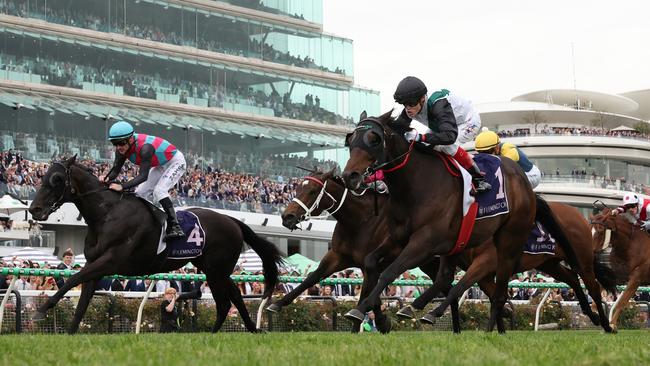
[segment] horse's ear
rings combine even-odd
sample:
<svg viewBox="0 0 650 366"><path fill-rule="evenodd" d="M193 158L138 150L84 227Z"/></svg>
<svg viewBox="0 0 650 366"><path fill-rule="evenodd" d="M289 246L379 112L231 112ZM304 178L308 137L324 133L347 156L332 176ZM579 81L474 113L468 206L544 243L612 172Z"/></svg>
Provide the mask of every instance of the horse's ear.
<svg viewBox="0 0 650 366"><path fill-rule="evenodd" d="M70 167L72 165L76 162L77 154L74 155L65 161L65 163L66 167Z"/></svg>
<svg viewBox="0 0 650 366"><path fill-rule="evenodd" d="M361 113L359 121L363 121L363 120L367 119L368 116L366 111L365 110Z"/></svg>

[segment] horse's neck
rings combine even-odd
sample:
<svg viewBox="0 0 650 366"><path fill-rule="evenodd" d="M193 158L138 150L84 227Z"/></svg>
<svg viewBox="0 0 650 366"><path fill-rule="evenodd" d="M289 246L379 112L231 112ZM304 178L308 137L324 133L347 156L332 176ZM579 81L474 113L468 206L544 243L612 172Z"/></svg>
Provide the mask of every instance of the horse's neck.
<svg viewBox="0 0 650 366"><path fill-rule="evenodd" d="M452 177L446 172L442 162L438 157L413 150L407 164L396 170L385 174L385 181L389 189L391 202L398 203L401 208L406 203L413 204L417 202L423 201L423 195L427 195L433 190L445 192L445 182L451 181ZM436 177L435 181L431 178Z"/></svg>
<svg viewBox="0 0 650 366"><path fill-rule="evenodd" d="M85 220L89 224L105 217L112 207L114 202L113 198L114 194L104 188L98 180L87 172L83 171L76 175L71 176L72 183L75 190L75 196L80 198L72 201L78 209ZM82 170L82 168L76 167L77 169Z"/></svg>

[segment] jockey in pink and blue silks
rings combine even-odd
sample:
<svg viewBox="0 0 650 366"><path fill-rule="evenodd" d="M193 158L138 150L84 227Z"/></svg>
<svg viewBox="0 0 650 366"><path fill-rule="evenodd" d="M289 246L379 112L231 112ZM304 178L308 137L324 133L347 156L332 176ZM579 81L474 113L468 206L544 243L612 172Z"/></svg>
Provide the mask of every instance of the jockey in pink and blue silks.
<svg viewBox="0 0 650 366"><path fill-rule="evenodd" d="M136 133L131 125L125 121L119 121L112 125L109 131L109 140L116 148L114 165L103 180L110 182L109 188L118 192L124 189L129 189L137 186L135 193L139 196L147 199L151 194L155 201L159 202L167 215L167 228L165 241L185 236L178 222L174 208L168 192L176 185L186 169L186 162L183 155L174 145L159 137ZM113 182L118 176L127 158L133 163L140 166L139 174L133 179L122 184Z"/></svg>

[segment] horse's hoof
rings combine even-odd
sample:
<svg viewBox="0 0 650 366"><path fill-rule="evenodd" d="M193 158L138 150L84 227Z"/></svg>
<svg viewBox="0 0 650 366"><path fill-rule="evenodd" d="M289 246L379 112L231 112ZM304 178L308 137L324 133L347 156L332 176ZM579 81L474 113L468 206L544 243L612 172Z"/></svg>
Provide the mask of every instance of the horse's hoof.
<svg viewBox="0 0 650 366"><path fill-rule="evenodd" d="M431 314L432 313L427 313L427 314L420 318L419 320L422 322L433 325L436 321L436 317Z"/></svg>
<svg viewBox="0 0 650 366"><path fill-rule="evenodd" d="M257 328L254 332L253 330L252 333L257 334L266 334L267 332L266 330Z"/></svg>
<svg viewBox="0 0 650 366"><path fill-rule="evenodd" d="M389 317L385 317L385 320L378 323L376 323L377 327L377 330L382 334L388 334L391 330L392 326L391 321Z"/></svg>
<svg viewBox="0 0 650 366"><path fill-rule="evenodd" d="M357 309L352 309L344 315L347 319L354 321L363 321L365 317L365 316L362 312Z"/></svg>
<svg viewBox="0 0 650 366"><path fill-rule="evenodd" d="M415 313L411 305L407 305L399 310L396 314L398 316L403 318L412 319L415 317Z"/></svg>
<svg viewBox="0 0 650 366"><path fill-rule="evenodd" d="M609 323L609 327L604 328L605 332L614 334L618 333L617 325Z"/></svg>
<svg viewBox="0 0 650 366"><path fill-rule="evenodd" d="M276 303L273 303L265 308L266 311L273 313L278 313L281 311L282 307Z"/></svg>
<svg viewBox="0 0 650 366"><path fill-rule="evenodd" d="M32 316L32 321L36 322L45 320L46 318L46 313L45 313L38 311Z"/></svg>

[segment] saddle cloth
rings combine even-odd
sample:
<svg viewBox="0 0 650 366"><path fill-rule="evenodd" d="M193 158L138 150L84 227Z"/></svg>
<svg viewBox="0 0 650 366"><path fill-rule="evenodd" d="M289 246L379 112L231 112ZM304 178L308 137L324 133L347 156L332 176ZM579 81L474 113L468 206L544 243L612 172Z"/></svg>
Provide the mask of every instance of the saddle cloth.
<svg viewBox="0 0 650 366"><path fill-rule="evenodd" d="M500 157L494 155L480 153L473 156L474 160L485 175L485 179L492 187L492 189L476 196L476 200L479 205L477 219L492 217L508 213L509 209L505 180L501 170L501 161Z"/></svg>
<svg viewBox="0 0 650 366"><path fill-rule="evenodd" d="M524 253L531 254L549 254L554 255L556 248L556 242L554 238L547 232L539 221L536 221L524 247Z"/></svg>

